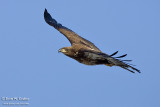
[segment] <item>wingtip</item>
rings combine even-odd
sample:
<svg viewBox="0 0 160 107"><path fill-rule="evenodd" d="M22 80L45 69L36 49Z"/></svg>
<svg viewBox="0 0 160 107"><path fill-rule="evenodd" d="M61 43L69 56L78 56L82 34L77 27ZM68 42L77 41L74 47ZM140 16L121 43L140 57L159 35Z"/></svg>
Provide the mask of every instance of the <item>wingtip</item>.
<svg viewBox="0 0 160 107"><path fill-rule="evenodd" d="M141 73L140 70L133 67L131 68L139 73Z"/></svg>
<svg viewBox="0 0 160 107"><path fill-rule="evenodd" d="M139 69L137 72L140 73L141 73Z"/></svg>
<svg viewBox="0 0 160 107"><path fill-rule="evenodd" d="M130 68L131 68L139 73L141 73L140 70L130 66Z"/></svg>
<svg viewBox="0 0 160 107"><path fill-rule="evenodd" d="M140 70L137 69L129 65L125 66L119 66L121 67L131 72L131 73L135 73L136 72L141 73ZM130 68L132 69L129 69Z"/></svg>
<svg viewBox="0 0 160 107"><path fill-rule="evenodd" d="M45 9L44 13L48 13L47 9L45 7Z"/></svg>
<svg viewBox="0 0 160 107"><path fill-rule="evenodd" d="M113 54L109 55L112 56L116 55L119 51L114 52Z"/></svg>
<svg viewBox="0 0 160 107"><path fill-rule="evenodd" d="M46 8L45 7L44 16L45 20L49 17L51 17Z"/></svg>

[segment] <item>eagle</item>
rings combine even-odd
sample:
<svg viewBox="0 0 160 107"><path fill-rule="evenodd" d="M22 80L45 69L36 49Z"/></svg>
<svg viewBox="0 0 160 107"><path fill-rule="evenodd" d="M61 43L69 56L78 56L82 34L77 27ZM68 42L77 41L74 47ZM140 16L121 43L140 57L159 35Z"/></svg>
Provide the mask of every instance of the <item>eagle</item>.
<svg viewBox="0 0 160 107"><path fill-rule="evenodd" d="M44 14L44 18L46 22L47 23L51 26L53 27L61 33L68 39L71 44L71 46L69 47L64 47L58 50L58 52L60 52L69 57L74 59L83 64L88 65L106 65L111 67L114 66L118 66L129 71L133 73L135 73L135 71L140 73L140 70L134 68L132 64L127 63L128 61L132 61L130 60L122 60L121 58L125 57L127 54L122 55L117 57L113 57L119 52L117 51L110 55L105 53L104 53L91 42L86 39L85 39L70 29L57 22L48 12L47 9L45 9Z"/></svg>

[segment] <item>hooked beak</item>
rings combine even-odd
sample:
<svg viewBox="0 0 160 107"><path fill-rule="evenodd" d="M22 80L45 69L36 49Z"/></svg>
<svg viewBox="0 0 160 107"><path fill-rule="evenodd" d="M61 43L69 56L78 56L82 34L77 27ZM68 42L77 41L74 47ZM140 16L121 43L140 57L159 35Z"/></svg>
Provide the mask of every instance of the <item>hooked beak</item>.
<svg viewBox="0 0 160 107"><path fill-rule="evenodd" d="M61 49L59 49L58 52L59 54L61 51Z"/></svg>

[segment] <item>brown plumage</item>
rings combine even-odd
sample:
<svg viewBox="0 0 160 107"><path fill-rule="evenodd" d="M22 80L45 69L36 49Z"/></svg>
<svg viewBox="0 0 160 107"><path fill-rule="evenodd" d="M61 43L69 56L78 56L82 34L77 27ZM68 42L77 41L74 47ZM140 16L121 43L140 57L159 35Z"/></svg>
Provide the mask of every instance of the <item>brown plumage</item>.
<svg viewBox="0 0 160 107"><path fill-rule="evenodd" d="M127 70L133 73L136 71L140 73L140 70L137 69L133 67L129 64L128 64L123 61L132 61L130 60L122 60L117 58L120 58L125 57L127 54L117 57L113 57L114 55L118 53L118 51L110 55L104 53L99 49L91 42L83 38L71 30L63 26L59 23L53 18L51 16L47 11L45 8L44 16L45 22L52 26L56 29L61 33L70 41L71 45L70 47L64 47L60 49L59 48L59 52L61 52L67 56L72 58L76 60L81 63L88 65L98 65L103 64L109 66L118 66Z"/></svg>

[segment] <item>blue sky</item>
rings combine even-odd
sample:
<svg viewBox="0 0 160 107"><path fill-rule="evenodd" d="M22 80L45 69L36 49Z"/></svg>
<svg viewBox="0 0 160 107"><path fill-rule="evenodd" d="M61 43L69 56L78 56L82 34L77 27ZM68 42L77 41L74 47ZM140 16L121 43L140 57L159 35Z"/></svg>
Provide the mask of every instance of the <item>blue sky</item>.
<svg viewBox="0 0 160 107"><path fill-rule="evenodd" d="M0 97L25 97L30 98L28 107L108 107L160 107L159 98L160 100L160 72L159 68L160 52L160 1L156 0L94 0L81 0L77 1L73 0L33 0L28 0L24 1L20 0L0 0L0 12L1 14L0 23L0 82L1 86L0 91ZM125 59L132 59L137 68L141 70L141 74L133 74L125 70L118 67L108 67L103 65L95 66L88 66L81 64L74 60L65 56L65 55L58 53L58 49L66 46L70 46L70 44L66 38L52 27L46 24L43 17L44 8L47 8L49 13L59 22L71 29L83 37L91 41L104 52L110 54L118 50L119 51L119 55L127 53L128 55ZM0 103L0 107L5 102L1 100Z"/></svg>

